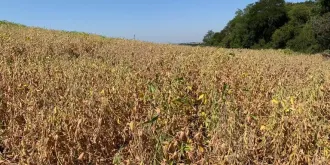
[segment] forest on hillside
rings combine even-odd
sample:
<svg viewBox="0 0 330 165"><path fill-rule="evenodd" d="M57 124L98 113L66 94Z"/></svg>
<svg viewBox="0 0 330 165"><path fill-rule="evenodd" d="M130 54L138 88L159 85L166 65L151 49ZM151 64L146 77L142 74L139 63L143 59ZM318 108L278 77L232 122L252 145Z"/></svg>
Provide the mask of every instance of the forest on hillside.
<svg viewBox="0 0 330 165"><path fill-rule="evenodd" d="M204 45L211 46L218 46L228 48L241 48L264 49L270 48L277 49L289 49L300 52L309 53L315 53L330 49L330 0L313 0L297 3L286 2L283 0L260 0L257 2L247 5L245 9L236 11L236 15L220 32L208 31L203 40Z"/></svg>

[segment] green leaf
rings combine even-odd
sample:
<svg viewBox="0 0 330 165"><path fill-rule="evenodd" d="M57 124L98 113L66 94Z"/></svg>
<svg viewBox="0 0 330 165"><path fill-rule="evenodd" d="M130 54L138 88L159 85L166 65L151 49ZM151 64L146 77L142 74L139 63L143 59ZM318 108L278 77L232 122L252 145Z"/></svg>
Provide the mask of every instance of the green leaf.
<svg viewBox="0 0 330 165"><path fill-rule="evenodd" d="M149 84L149 91L152 93L154 93L156 90L155 86L153 84Z"/></svg>
<svg viewBox="0 0 330 165"><path fill-rule="evenodd" d="M155 116L150 120L143 123L144 124L149 124L149 123L153 124L159 117L159 115Z"/></svg>
<svg viewBox="0 0 330 165"><path fill-rule="evenodd" d="M187 152L191 151L193 147L190 145L186 144L184 147L184 151Z"/></svg>
<svg viewBox="0 0 330 165"><path fill-rule="evenodd" d="M258 117L253 115L249 115L255 120L258 120Z"/></svg>
<svg viewBox="0 0 330 165"><path fill-rule="evenodd" d="M226 83L225 82L222 90L224 93L228 88L228 84Z"/></svg>
<svg viewBox="0 0 330 165"><path fill-rule="evenodd" d="M180 78L176 78L175 81L179 82L183 82L184 80L184 78L182 77L178 77Z"/></svg>

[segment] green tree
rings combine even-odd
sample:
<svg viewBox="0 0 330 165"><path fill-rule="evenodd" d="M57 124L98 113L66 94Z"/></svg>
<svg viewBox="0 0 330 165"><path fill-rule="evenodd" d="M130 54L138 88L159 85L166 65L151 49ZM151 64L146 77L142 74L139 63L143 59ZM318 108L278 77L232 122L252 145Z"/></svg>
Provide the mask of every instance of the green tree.
<svg viewBox="0 0 330 165"><path fill-rule="evenodd" d="M307 2L303 3L297 3L295 4L291 3L287 4L287 12L288 14L289 22L285 24L285 25L279 28L273 33L272 38L272 47L277 49L278 48L287 48L288 44L288 40L289 41L300 35L301 32L307 32L306 30L302 30L306 24L311 18L313 7L313 3Z"/></svg>
<svg viewBox="0 0 330 165"><path fill-rule="evenodd" d="M318 2L320 6L320 14L322 15L326 13L330 12L330 0L319 0Z"/></svg>
<svg viewBox="0 0 330 165"><path fill-rule="evenodd" d="M314 32L316 36L316 38L322 49L322 50L329 49L330 49L330 13L326 13L328 14L324 14L322 17L318 17L312 20L312 27Z"/></svg>
<svg viewBox="0 0 330 165"><path fill-rule="evenodd" d="M265 48L290 48L296 51L312 53L325 49L329 49L330 41L330 14L326 13L330 11L330 0L310 0L305 2L295 3L287 3L283 0L259 0L258 2L250 4L243 10L238 10L235 16L226 26L222 31L214 33L208 32L203 41L209 45L220 46L228 48L252 48L256 49Z"/></svg>
<svg viewBox="0 0 330 165"><path fill-rule="evenodd" d="M287 43L288 47L289 48L295 51L307 53L315 53L320 51L320 46L317 41L315 36L316 36L313 30L313 28L311 24L309 23L307 23L302 29L299 33L295 38L291 40Z"/></svg>
<svg viewBox="0 0 330 165"><path fill-rule="evenodd" d="M272 38L272 47L276 49L281 48L286 48L287 44L287 42L293 38L294 38L295 28L292 24L287 24L282 27L278 29L273 33Z"/></svg>
<svg viewBox="0 0 330 165"><path fill-rule="evenodd" d="M237 10L236 15L227 25L221 32L224 36L221 41L220 45L229 48L248 48L250 44L251 46L253 43L249 38L249 33L245 15L249 10L251 8L252 4L248 5L244 10Z"/></svg>
<svg viewBox="0 0 330 165"><path fill-rule="evenodd" d="M271 41L271 37L275 30L280 27L284 25L287 21L288 20L285 7L285 1L283 0L259 0L261 1L255 3L249 10L246 16L247 18L247 23L250 34L249 34L252 38L255 44L264 39L265 43Z"/></svg>
<svg viewBox="0 0 330 165"><path fill-rule="evenodd" d="M224 32L215 32L213 36L212 45L217 46L219 46L221 42L225 36Z"/></svg>
<svg viewBox="0 0 330 165"><path fill-rule="evenodd" d="M224 38L222 38L221 45L225 47L236 48L267 47L275 30L283 25L288 21L287 17L284 0L260 0L260 1L249 5L243 10L238 10L234 19L227 24Z"/></svg>
<svg viewBox="0 0 330 165"><path fill-rule="evenodd" d="M212 45L213 43L213 38L215 33L211 30L209 30L206 35L205 35L203 39L203 43L206 45Z"/></svg>
<svg viewBox="0 0 330 165"><path fill-rule="evenodd" d="M300 25L306 23L311 19L312 11L313 8L308 5L308 4L303 3L301 4L297 4L293 6L292 7L288 12L289 21L292 23Z"/></svg>

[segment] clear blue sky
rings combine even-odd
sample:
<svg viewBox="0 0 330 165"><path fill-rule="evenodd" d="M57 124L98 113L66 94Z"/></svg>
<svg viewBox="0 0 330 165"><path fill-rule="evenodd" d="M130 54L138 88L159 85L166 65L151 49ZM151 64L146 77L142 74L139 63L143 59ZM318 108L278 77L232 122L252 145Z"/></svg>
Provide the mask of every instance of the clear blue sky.
<svg viewBox="0 0 330 165"><path fill-rule="evenodd" d="M0 7L0 20L6 20L31 26L35 26L53 29L76 31L80 31L99 34L111 37L133 38L135 33L137 39L146 41L166 43L171 43L201 41L205 33L209 30L220 31L233 16L238 9L242 9L248 4L255 2L257 0L2 0ZM289 0L292 2L304 1L302 0Z"/></svg>

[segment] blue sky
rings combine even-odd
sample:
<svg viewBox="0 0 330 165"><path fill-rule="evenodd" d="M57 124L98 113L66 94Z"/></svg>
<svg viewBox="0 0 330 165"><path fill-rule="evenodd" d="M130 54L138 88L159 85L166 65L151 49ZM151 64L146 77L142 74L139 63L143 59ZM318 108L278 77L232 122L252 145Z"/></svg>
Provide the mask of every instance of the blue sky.
<svg viewBox="0 0 330 165"><path fill-rule="evenodd" d="M135 33L137 39L147 41L165 43L194 42L201 41L205 33L209 30L220 31L233 16L238 9L242 9L248 4L255 2L257 0L93 0L22 0L3 0L0 6L0 20L6 20L31 26L35 26L53 29L76 31L80 31L99 34L111 37L127 38L132 39ZM290 0L290 2L296 2L304 0Z"/></svg>

